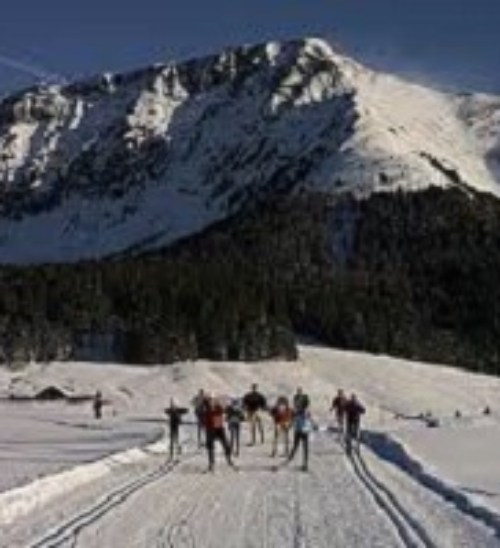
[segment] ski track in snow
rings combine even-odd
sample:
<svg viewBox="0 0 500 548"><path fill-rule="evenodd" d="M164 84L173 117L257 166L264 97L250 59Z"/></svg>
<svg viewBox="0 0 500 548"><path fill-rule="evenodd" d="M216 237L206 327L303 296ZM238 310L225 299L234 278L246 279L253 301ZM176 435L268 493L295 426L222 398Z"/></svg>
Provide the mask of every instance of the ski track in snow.
<svg viewBox="0 0 500 548"><path fill-rule="evenodd" d="M233 547L258 548L323 548L348 546L389 548L494 547L500 544L490 531L446 504L431 492L392 465L383 462L364 446L350 458L345 455L342 447L330 433L316 434L309 474L297 470L299 462L272 470L279 461L270 458L268 445L251 448L244 447L240 471L230 470L219 453L215 474L205 473L206 457L204 452L189 450L178 464L167 464L163 456L151 456L147 467L133 467L129 477L118 486L88 497L84 505L80 499L75 505L70 495L63 503L56 501L46 510L50 514L57 508L62 517L44 534L35 539L29 538L30 528L23 528L16 538L5 539L1 546L35 548L125 546L142 546L164 548ZM36 519L42 524L47 514L42 511Z"/></svg>
<svg viewBox="0 0 500 548"><path fill-rule="evenodd" d="M125 503L128 498L141 489L154 482L159 480L174 469L174 465L168 466L161 466L157 469L134 480L113 492L108 493L96 504L62 525L41 539L30 546L30 548L46 548L64 545L65 542L73 539L75 545L80 532L94 523L107 513L113 510L119 505Z"/></svg>
<svg viewBox="0 0 500 548"><path fill-rule="evenodd" d="M98 368L81 364L55 365L42 372L35 368L26 374L23 382L37 386L47 376L70 375L76 386L96 378L113 397L120 415L130 412L146 425L158 427L158 416L146 414L158 411L169 393L184 403L202 385L221 394L240 393L256 379L270 397L281 392L290 393L293 387L301 385L312 395L315 417L322 425L329 425L329 416L320 413L330 405L327 396L340 386L354 388L368 405L367 430L359 453L349 458L335 435L322 431L313 434L309 474L299 472L300 451L292 464L280 467L282 460L270 458L271 428L266 429L267 444L247 448L247 427L242 432L242 456L238 459L239 473L228 468L222 455L218 452L216 473L204 473L208 462L204 451L195 450L194 426L184 426L184 449L179 463L169 465L164 454L145 450L142 460L117 460L108 473L55 497L0 529L0 548L100 548L104 546L168 548L347 548L499 548L500 534L493 522L449 496L450 490L436 488L401 462L405 455L385 449L381 436L397 443L399 433L428 432L419 421L396 420L388 410L410 415L430 409L443 421L442 435L484 427L478 414L485 402L494 403L500 385L497 380L439 367L304 346L299 363L235 364L187 364L149 370L129 368ZM462 422L451 419L458 401L463 412ZM9 376L0 377L4 392L10 385ZM495 425L493 416L487 424Z"/></svg>
<svg viewBox="0 0 500 548"><path fill-rule="evenodd" d="M426 523L428 530L440 532L438 546L445 545L454 547L481 546L500 546L500 539L499 516L491 510L465 501L466 497L461 493L441 480L430 475L424 470L414 471L416 464L409 455L400 455L387 459L377 446L378 442L374 443L369 432L368 439L368 445L371 449L364 452L364 467L368 466L368 460L371 470L375 469L385 483L394 486L399 498L404 506L412 509L412 516L420 523ZM474 537L481 528L481 524L486 525L491 533L478 544ZM446 528L442 527L441 523L443 519L450 522L450 526ZM425 487L424 489L413 489L414 484ZM445 519L441 516L446 513Z"/></svg>
<svg viewBox="0 0 500 548"><path fill-rule="evenodd" d="M408 513L389 489L375 477L369 469L360 453L355 449L350 458L352 469L357 478L370 493L378 507L384 512L393 524L397 531L405 547L410 548L436 548L436 546L429 537L423 527Z"/></svg>
<svg viewBox="0 0 500 548"><path fill-rule="evenodd" d="M486 529L469 513L455 507L439 493L427 488L415 478L404 472L392 463L383 462L363 444L358 452L354 451L352 457L348 459L352 472L366 488L379 508L384 511L397 529L405 545L403 546L433 548L447 547L460 548L480 546L485 548L499 546L500 540L493 529Z"/></svg>

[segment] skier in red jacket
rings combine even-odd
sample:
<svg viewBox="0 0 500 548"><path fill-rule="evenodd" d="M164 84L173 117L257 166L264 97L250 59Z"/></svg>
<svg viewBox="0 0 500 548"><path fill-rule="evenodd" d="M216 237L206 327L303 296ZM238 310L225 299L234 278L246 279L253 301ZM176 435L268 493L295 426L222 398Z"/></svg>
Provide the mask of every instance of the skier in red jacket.
<svg viewBox="0 0 500 548"><path fill-rule="evenodd" d="M232 468L236 468L232 460L230 446L227 437L224 423L225 419L225 408L217 398L210 396L207 401L207 405L204 418L204 423L206 431L206 441L209 463L208 471L213 473L215 464L215 441L219 441L223 448L228 465Z"/></svg>
<svg viewBox="0 0 500 548"><path fill-rule="evenodd" d="M287 396L280 396L275 405L271 410L271 415L274 422L274 431L273 448L271 456L275 457L277 453L277 448L280 437L282 439L284 447L284 456L288 456L289 450L289 433L293 417L293 411L290 407Z"/></svg>

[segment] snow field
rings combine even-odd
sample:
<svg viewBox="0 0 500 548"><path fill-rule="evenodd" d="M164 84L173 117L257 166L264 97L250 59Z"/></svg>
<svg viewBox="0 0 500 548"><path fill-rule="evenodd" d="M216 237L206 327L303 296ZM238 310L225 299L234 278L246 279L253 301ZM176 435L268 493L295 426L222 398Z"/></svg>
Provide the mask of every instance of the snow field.
<svg viewBox="0 0 500 548"><path fill-rule="evenodd" d="M142 428L148 437L158 426L170 397L186 406L200 387L221 395L242 395L254 381L272 399L280 393L292 394L300 385L312 398L312 411L321 428L312 441L311 472L299 473L300 452L291 466L272 471L277 460L270 458L270 421L266 419L267 445L250 448L243 446L239 472L230 471L219 453L216 474L205 474L207 455L194 449L194 425L184 426L185 451L173 469L166 464L165 445L159 446L160 453L143 450L131 451L132 461L108 458L111 465L104 472L101 461L65 472L76 477L74 486L62 492L53 487L61 483L50 477L17 489L0 494L0 516L9 516L0 533L0 546L54 546L68 542L81 546L262 546L419 546L454 547L499 546L498 510L494 494L499 481L498 455L500 380L439 366L414 363L389 358L302 345L298 362L272 361L258 364L197 362L150 368L74 363L30 367L24 372L14 374L0 373L0 393L43 386L45 379L72 387L75 392L100 388L111 401L116 415L105 416L103 424L126 443L138 441L127 437L127 427ZM331 398L338 388L356 392L367 407L365 441L359 457L349 460L328 427L333 423L328 411ZM64 419L59 440L66 438L69 444L81 443L86 430L73 427L85 420L92 425L88 409L50 403L49 408L37 407L40 416L56 412ZM4 403L0 445L3 472L15 465L2 438L8 430L9 403ZM416 416L429 411L440 420L440 428L430 429ZM26 438L36 434L35 420L30 433L29 419L19 433ZM40 458L35 467L41 476L51 471ZM493 410L490 417L481 416L486 404ZM244 426L243 445L249 439ZM461 419L455 418L455 410L461 410Z"/></svg>

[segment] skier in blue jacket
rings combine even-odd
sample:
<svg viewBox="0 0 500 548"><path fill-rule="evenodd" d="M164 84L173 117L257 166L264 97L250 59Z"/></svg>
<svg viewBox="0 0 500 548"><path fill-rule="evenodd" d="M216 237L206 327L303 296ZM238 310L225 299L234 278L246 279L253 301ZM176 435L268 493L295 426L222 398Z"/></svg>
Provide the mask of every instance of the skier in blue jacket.
<svg viewBox="0 0 500 548"><path fill-rule="evenodd" d="M300 407L295 410L292 423L294 432L294 436L292 449L287 459L286 464L293 460L300 445L302 445L302 453L303 457L301 470L308 471L309 449L310 434L313 429L313 423L310 412L307 405L307 407Z"/></svg>

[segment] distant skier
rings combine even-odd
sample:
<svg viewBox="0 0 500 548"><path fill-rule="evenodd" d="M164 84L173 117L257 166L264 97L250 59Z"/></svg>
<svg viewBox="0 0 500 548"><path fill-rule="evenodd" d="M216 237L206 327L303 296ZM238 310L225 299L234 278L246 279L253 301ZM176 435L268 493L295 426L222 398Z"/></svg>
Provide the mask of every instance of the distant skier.
<svg viewBox="0 0 500 548"><path fill-rule="evenodd" d="M189 409L178 407L173 399L171 399L170 406L164 411L168 417L169 427L169 456L170 460L174 460L174 453L181 454L180 433L180 427L182 423L182 416L187 413Z"/></svg>
<svg viewBox="0 0 500 548"><path fill-rule="evenodd" d="M293 413L286 396L279 396L275 405L271 410L271 415L274 422L274 431L273 448L271 456L276 457L278 445L280 438L283 442L284 448L284 456L287 456L289 452L289 433L293 417Z"/></svg>
<svg viewBox="0 0 500 548"><path fill-rule="evenodd" d="M343 389L339 389L337 395L333 398L331 406L330 411L335 413L339 437L343 436L345 428L345 408L348 400L344 393Z"/></svg>
<svg viewBox="0 0 500 548"><path fill-rule="evenodd" d="M93 401L93 410L95 419L101 419L102 417L102 410L104 403L101 391L97 391L94 396Z"/></svg>
<svg viewBox="0 0 500 548"><path fill-rule="evenodd" d="M346 448L348 453L350 453L352 448L352 443L354 440L357 444L358 449L359 448L360 434L360 425L361 417L365 412L365 408L359 401L356 394L352 394L345 406L346 430Z"/></svg>
<svg viewBox="0 0 500 548"><path fill-rule="evenodd" d="M232 399L230 403L226 408L226 418L229 430L229 442L231 454L235 456L239 456L240 450L240 443L241 423L244 421L245 417L240 400L236 399Z"/></svg>
<svg viewBox="0 0 500 548"><path fill-rule="evenodd" d="M293 407L296 412L308 409L310 404L310 400L308 395L304 393L302 387L298 387L295 394L293 398Z"/></svg>
<svg viewBox="0 0 500 548"><path fill-rule="evenodd" d="M264 432L261 414L261 411L267 409L267 403L265 398L258 390L258 384L253 384L250 391L243 398L243 406L245 411L246 411L251 430L251 440L250 445L255 445L256 441L256 430L259 430L261 444L264 443Z"/></svg>
<svg viewBox="0 0 500 548"><path fill-rule="evenodd" d="M203 389L200 389L197 395L193 398L192 403L197 424L197 436L198 448L201 448L205 443L205 425L204 427L206 409L207 405L207 398L205 393Z"/></svg>
<svg viewBox="0 0 500 548"><path fill-rule="evenodd" d="M292 449L287 459L286 464L293 460L300 445L302 445L302 451L303 457L301 469L304 471L308 471L310 433L312 432L313 424L311 414L308 408L300 407L294 412L293 420L294 438Z"/></svg>
<svg viewBox="0 0 500 548"><path fill-rule="evenodd" d="M219 441L222 446L228 465L233 468L236 468L231 457L231 449L227 437L224 425L224 421L225 409L219 400L212 396L208 398L205 416L206 442L209 464L208 471L213 473L215 465L215 441Z"/></svg>

